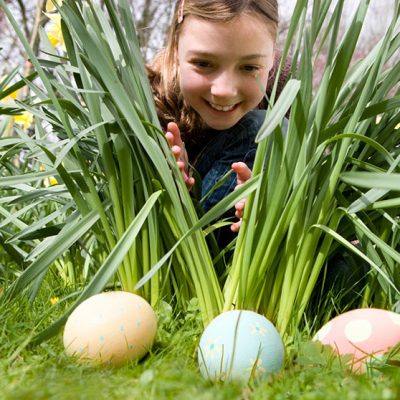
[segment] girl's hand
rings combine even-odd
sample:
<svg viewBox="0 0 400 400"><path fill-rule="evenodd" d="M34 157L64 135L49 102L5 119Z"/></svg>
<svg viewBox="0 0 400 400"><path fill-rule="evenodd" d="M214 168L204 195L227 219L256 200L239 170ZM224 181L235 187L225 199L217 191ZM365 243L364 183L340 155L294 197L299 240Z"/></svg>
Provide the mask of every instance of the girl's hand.
<svg viewBox="0 0 400 400"><path fill-rule="evenodd" d="M165 135L168 142L171 148L173 154L176 160L179 170L180 170L185 183L188 189L191 190L195 182L194 178L189 175L189 164L187 154L181 136L179 128L176 123L170 122L167 126L167 131Z"/></svg>
<svg viewBox="0 0 400 400"><path fill-rule="evenodd" d="M236 162L238 163L233 163L231 167L233 171L237 174L237 184L236 188L241 186L243 184L249 179L251 178L252 172L244 162ZM238 232L242 221L246 199L242 199L237 203L235 205L235 215L239 220L239 221L231 225L231 230L234 232Z"/></svg>

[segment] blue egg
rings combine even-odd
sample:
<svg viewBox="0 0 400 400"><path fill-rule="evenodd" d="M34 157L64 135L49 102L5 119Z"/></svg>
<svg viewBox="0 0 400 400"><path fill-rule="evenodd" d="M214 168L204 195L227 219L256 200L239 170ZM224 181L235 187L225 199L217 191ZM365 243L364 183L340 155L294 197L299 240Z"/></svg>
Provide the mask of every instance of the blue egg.
<svg viewBox="0 0 400 400"><path fill-rule="evenodd" d="M213 381L248 381L252 379L261 379L282 368L284 356L284 346L280 335L272 323L263 316L252 311L244 310L235 310L219 314L206 328L200 340L198 351L198 358L200 370L204 377Z"/></svg>

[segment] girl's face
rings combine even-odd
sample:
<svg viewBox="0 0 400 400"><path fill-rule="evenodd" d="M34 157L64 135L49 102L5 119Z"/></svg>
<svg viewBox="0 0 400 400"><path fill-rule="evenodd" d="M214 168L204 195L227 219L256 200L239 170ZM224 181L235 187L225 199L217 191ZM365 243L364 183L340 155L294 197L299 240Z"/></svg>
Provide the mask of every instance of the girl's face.
<svg viewBox="0 0 400 400"><path fill-rule="evenodd" d="M229 22L211 22L192 16L185 17L180 35L177 55L179 67L179 82L182 93L186 101L202 118L209 127L219 130L227 129L233 126L248 112L256 107L264 97L256 78L257 75L263 87L266 88L269 72L272 67L274 58L274 40L267 23L260 17L247 14L243 14Z"/></svg>

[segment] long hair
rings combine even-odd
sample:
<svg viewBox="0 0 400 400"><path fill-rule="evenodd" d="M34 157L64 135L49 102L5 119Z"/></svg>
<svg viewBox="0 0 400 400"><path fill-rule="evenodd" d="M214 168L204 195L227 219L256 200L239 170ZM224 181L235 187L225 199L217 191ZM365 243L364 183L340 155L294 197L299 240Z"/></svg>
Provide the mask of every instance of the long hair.
<svg viewBox="0 0 400 400"><path fill-rule="evenodd" d="M152 65L148 66L148 74L153 89L153 93L161 125L165 129L168 122L174 121L178 124L183 138L190 146L190 142L195 142L199 139L198 135L204 130L203 121L196 111L186 103L181 93L179 82L177 60L177 51L181 29L185 17L191 15L212 22L228 22L244 13L260 16L264 19L275 41L276 38L279 18L277 0L179 0L177 3L165 48L157 55Z"/></svg>

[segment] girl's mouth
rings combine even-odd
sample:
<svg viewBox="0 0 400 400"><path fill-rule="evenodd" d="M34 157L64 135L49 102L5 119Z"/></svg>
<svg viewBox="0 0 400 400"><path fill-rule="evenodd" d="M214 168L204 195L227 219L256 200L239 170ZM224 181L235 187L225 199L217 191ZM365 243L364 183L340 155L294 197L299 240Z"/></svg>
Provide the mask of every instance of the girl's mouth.
<svg viewBox="0 0 400 400"><path fill-rule="evenodd" d="M207 101L208 105L213 109L220 112L230 112L236 109L239 103L234 104L230 105L221 105Z"/></svg>

